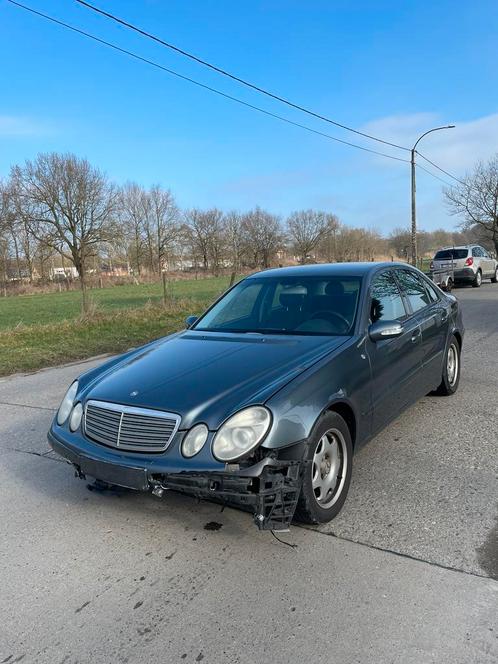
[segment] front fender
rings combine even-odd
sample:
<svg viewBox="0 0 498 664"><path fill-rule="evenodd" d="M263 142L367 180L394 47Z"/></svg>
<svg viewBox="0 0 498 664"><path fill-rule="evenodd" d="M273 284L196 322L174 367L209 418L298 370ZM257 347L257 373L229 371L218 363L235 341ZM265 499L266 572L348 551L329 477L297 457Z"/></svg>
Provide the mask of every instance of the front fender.
<svg viewBox="0 0 498 664"><path fill-rule="evenodd" d="M369 437L371 426L371 393L370 366L364 348L364 341L353 337L347 345L341 347L340 352L323 360L298 376L283 388L266 403L274 415L274 425L262 445L263 448L276 449L289 446L308 438L315 424L322 413L337 404L346 404L354 414L356 429L356 442L361 441Z"/></svg>

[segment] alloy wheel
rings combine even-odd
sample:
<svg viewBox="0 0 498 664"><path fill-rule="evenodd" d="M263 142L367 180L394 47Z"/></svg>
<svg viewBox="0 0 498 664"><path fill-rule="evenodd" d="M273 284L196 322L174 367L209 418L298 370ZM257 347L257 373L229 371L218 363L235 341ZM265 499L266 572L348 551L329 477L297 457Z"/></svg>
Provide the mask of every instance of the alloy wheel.
<svg viewBox="0 0 498 664"><path fill-rule="evenodd" d="M458 350L454 344L451 344L448 350L447 361L447 374L448 382L452 388L456 383L458 378L459 364L459 357Z"/></svg>
<svg viewBox="0 0 498 664"><path fill-rule="evenodd" d="M313 493L319 506L324 509L330 508L336 501L340 495L345 481L348 461L346 444L342 433L336 429L330 429L320 439L316 447L311 468Z"/></svg>

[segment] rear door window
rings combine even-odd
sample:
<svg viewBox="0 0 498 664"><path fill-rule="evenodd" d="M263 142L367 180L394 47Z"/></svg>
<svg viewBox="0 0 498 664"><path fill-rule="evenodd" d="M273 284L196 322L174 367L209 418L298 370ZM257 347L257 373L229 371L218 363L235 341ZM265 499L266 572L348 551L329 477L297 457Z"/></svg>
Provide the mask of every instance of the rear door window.
<svg viewBox="0 0 498 664"><path fill-rule="evenodd" d="M409 303L412 311L414 313L428 306L431 302L423 280L414 272L402 269L396 271L396 275L400 283L401 289Z"/></svg>
<svg viewBox="0 0 498 664"><path fill-rule="evenodd" d="M371 288L371 305L370 318L373 323L379 320L398 320L406 317L406 312L402 298L397 284L391 272L384 272L374 278Z"/></svg>
<svg viewBox="0 0 498 664"><path fill-rule="evenodd" d="M429 296L429 299L433 302L439 301L439 296L434 286L428 282L424 281L425 286Z"/></svg>

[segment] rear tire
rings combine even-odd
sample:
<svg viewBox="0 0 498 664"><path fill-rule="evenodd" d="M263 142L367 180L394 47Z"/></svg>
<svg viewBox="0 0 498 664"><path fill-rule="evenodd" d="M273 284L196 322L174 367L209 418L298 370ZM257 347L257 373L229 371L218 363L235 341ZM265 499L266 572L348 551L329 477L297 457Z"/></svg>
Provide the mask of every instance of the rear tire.
<svg viewBox="0 0 498 664"><path fill-rule="evenodd" d="M460 346L455 336L451 336L450 340L446 351L442 375L442 379L441 383L435 392L437 395L444 396L450 396L456 392L459 384L461 369L460 354L461 356Z"/></svg>
<svg viewBox="0 0 498 664"><path fill-rule="evenodd" d="M495 271L495 273L493 277L491 277L491 282L494 283L498 283L498 266Z"/></svg>
<svg viewBox="0 0 498 664"><path fill-rule="evenodd" d="M315 524L331 521L340 511L346 499L350 484L352 472L352 455L353 451L350 431L344 419L337 412L329 411L320 418L308 440L306 456L307 464L305 471L301 492L295 514L295 519L300 522Z"/></svg>
<svg viewBox="0 0 498 664"><path fill-rule="evenodd" d="M478 288L481 286L482 282L482 274L480 269L479 269L476 274L473 283L472 281L472 286L476 288Z"/></svg>

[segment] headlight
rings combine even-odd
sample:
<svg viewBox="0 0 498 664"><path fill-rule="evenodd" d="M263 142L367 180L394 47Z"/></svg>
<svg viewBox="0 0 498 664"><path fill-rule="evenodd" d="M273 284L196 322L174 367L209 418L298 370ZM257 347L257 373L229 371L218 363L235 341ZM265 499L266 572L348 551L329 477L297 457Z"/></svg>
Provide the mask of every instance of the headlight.
<svg viewBox="0 0 498 664"><path fill-rule="evenodd" d="M67 419L71 411L78 388L78 383L76 380L70 387L67 392L62 401L57 414L57 423L61 426Z"/></svg>
<svg viewBox="0 0 498 664"><path fill-rule="evenodd" d="M215 436L213 444L213 454L218 460L227 462L236 460L247 454L259 444L267 432L271 422L271 416L269 411L265 407L255 406L243 410L237 413L226 421Z"/></svg>
<svg viewBox="0 0 498 664"><path fill-rule="evenodd" d="M83 413L83 408L80 402L75 405L72 411L69 422L69 427L72 432L76 431L80 425Z"/></svg>
<svg viewBox="0 0 498 664"><path fill-rule="evenodd" d="M200 451L206 442L208 435L208 430L207 426L203 424L199 424L192 428L183 439L181 449L184 456L188 458L192 457Z"/></svg>

